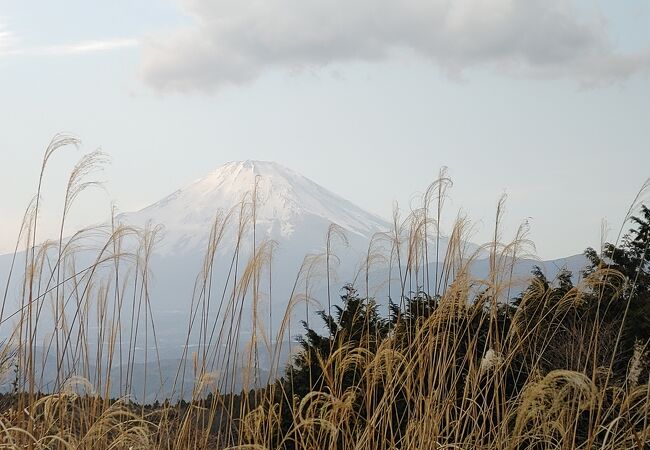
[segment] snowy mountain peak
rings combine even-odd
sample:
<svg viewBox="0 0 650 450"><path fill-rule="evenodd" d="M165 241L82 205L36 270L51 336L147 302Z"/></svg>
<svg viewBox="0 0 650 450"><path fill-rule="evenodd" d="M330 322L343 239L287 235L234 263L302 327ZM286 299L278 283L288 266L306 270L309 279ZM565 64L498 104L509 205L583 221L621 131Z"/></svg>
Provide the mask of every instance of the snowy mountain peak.
<svg viewBox="0 0 650 450"><path fill-rule="evenodd" d="M242 202L251 200L254 187L257 181L257 195L256 224L258 231L266 234L268 238L279 240L289 239L299 227L313 227L317 223L326 230L330 223L336 223L349 232L368 239L376 232L388 229L388 224L382 219L367 212L298 173L275 162L247 160L226 163L199 179L148 207L135 213L123 215L128 223L142 224L148 221L164 225L166 232L162 246L172 251L203 246L213 220L218 210L228 211Z"/></svg>
<svg viewBox="0 0 650 450"><path fill-rule="evenodd" d="M220 166L208 174L204 179L212 178L225 177L249 176L250 174L264 176L269 176L302 177L301 175L273 161L248 160L242 161L232 161Z"/></svg>
<svg viewBox="0 0 650 450"><path fill-rule="evenodd" d="M263 161L247 160L245 161L235 161L224 164L211 172L203 178L197 180L184 189L211 190L229 188L233 190L244 194L251 191L254 185L256 177L259 177L260 185L267 182L274 186L289 185L301 182L306 182L318 186L300 174L289 169L277 163L269 161Z"/></svg>

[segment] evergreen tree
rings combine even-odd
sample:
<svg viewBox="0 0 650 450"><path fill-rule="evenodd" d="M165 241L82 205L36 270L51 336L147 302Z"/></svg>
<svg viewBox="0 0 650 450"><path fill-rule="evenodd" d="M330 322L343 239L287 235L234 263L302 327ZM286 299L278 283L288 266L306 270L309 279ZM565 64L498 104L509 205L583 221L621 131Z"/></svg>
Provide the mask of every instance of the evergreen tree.
<svg viewBox="0 0 650 450"><path fill-rule="evenodd" d="M620 247L610 243L605 245L601 256L592 247L584 253L591 262L585 274L592 274L600 268L614 269L624 276L622 280L612 276L608 280L612 286L605 286L600 292L593 295L601 295L606 302L608 318L612 320L625 320L622 341L626 349L630 349L637 341L644 345L650 340L650 209L642 204L640 215L631 218L634 225L623 238Z"/></svg>
<svg viewBox="0 0 650 450"><path fill-rule="evenodd" d="M323 378L322 363L328 360L333 353L345 346L352 349L361 347L372 352L376 350L380 342L387 336L389 327L387 321L379 316L376 302L370 298L361 298L355 288L350 284L343 286L341 298L342 306L334 305L334 315L329 315L323 310L316 312L324 323L327 334L322 335L303 321L306 336L301 336L298 340L302 350L296 357L293 364L289 369L288 380L292 384L291 389L294 394L302 397L311 391L322 389L325 382ZM358 368L350 367L343 378L349 380L351 385Z"/></svg>

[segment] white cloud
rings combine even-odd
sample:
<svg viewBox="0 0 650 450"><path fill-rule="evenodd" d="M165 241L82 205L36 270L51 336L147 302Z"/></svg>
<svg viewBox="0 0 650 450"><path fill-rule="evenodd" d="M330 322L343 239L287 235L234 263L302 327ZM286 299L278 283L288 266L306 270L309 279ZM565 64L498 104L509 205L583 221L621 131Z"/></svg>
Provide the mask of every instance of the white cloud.
<svg viewBox="0 0 650 450"><path fill-rule="evenodd" d="M120 38L115 39L99 40L84 41L76 43L64 45L47 46L35 50L40 53L51 55L69 55L107 51L137 46L139 43L137 39Z"/></svg>
<svg viewBox="0 0 650 450"><path fill-rule="evenodd" d="M63 56L93 53L115 50L132 47L139 45L138 39L122 38L81 41L76 43L55 45L31 46L23 46L17 45L13 35L8 30L6 33L6 38L0 25L0 55L31 55L54 56Z"/></svg>
<svg viewBox="0 0 650 450"><path fill-rule="evenodd" d="M596 12L579 9L571 0L347 0L185 0L185 8L195 23L171 34L150 40L145 47L142 71L146 81L160 90L211 90L224 84L249 82L272 68L320 67L334 62L383 60L402 50L413 51L450 73L458 73L470 67L486 66L512 74L541 77L570 77L587 83L606 82L627 77L650 67L650 53L622 54L615 51L609 39L606 21Z"/></svg>
<svg viewBox="0 0 650 450"><path fill-rule="evenodd" d="M10 47L14 41L14 36L2 19L0 17L0 53L5 49Z"/></svg>

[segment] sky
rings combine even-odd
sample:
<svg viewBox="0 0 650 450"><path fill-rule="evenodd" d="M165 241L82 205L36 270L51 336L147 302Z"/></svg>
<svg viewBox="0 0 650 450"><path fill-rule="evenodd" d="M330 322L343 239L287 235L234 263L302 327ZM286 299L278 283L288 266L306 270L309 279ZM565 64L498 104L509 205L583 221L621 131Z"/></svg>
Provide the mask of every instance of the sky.
<svg viewBox="0 0 650 450"><path fill-rule="evenodd" d="M571 255L601 243L602 220L607 220L610 240L614 240L630 203L650 173L650 5L646 0L485 0L480 2L433 0L187 0L44 1L0 2L0 252L12 251L24 210L35 193L42 154L53 134L66 131L83 140L78 149L64 149L51 159L44 181L42 235L49 238L56 234L67 175L82 154L101 148L112 160L97 177L105 187L82 194L70 215L70 229L106 220L113 203L121 212L140 209L229 161L249 159L274 160L293 169L370 211L388 219L396 203L405 211L445 165L454 183L447 206L448 224L461 209L476 224L474 242L489 241L498 198L507 194L504 240L526 219L539 256L546 259Z"/></svg>

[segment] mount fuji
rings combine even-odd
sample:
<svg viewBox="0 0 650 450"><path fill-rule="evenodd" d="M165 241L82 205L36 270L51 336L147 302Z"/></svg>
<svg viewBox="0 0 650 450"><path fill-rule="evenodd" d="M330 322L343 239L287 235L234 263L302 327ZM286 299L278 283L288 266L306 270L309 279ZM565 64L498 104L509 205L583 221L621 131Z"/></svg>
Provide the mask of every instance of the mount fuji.
<svg viewBox="0 0 650 450"><path fill-rule="evenodd" d="M366 211L296 172L273 162L247 160L226 164L142 210L119 215L117 219L123 224L144 227L148 224L161 224L162 229L150 259L151 279L150 292L157 321L161 323L159 338L163 346L178 346L187 332L187 326L181 326L180 317L186 317L193 298L196 294L202 273L216 222L222 235L211 259L210 278L212 311L228 300L221 295L226 291L232 292L236 278L245 272L256 246L263 242L274 242L272 259L264 275L266 281L272 272L273 284L265 283L257 291L260 300L260 315L266 317L263 325L278 330L300 273L310 272L309 291L300 292L312 298L311 313L327 304L325 280L325 253L328 232L334 223L338 233L330 239L332 257L329 265L333 302L338 300L338 289L345 283L353 282L374 235L390 230L390 223ZM252 325L250 306L244 306L242 330L244 336ZM301 331L299 320L293 320L291 334ZM298 306L295 317L305 319L304 306ZM309 268L304 267L310 255L322 255L311 259Z"/></svg>
<svg viewBox="0 0 650 450"><path fill-rule="evenodd" d="M389 230L389 224L379 217L367 212L303 176L274 162L248 160L228 163L157 202L137 212L120 215L120 220L128 224L143 225L148 222L164 225L164 236L155 251L163 255L180 255L206 251L210 230L218 211L227 212L245 202L252 202L252 191L256 189L255 227L259 237L269 239L295 247L304 255L323 246L325 235L330 224L335 223L357 241L368 242L376 232Z"/></svg>

